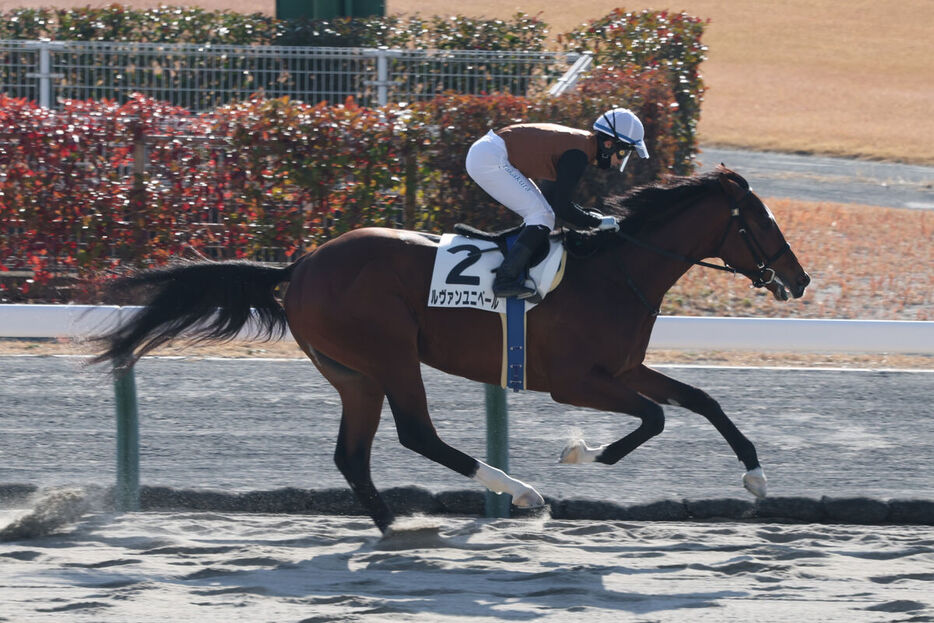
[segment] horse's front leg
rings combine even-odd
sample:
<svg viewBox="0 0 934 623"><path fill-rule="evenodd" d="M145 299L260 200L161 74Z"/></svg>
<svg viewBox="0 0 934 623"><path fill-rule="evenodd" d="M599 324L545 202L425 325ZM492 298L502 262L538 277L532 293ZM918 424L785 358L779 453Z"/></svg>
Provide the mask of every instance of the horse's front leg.
<svg viewBox="0 0 934 623"><path fill-rule="evenodd" d="M754 445L738 429L724 412L716 400L700 389L673 379L642 365L627 377L629 384L637 391L660 403L684 407L703 416L712 423L728 443L747 470L743 477L743 484L755 497L764 498L767 493L766 479L759 463Z"/></svg>
<svg viewBox="0 0 934 623"><path fill-rule="evenodd" d="M561 387L552 388L551 396L560 403L628 414L639 418L642 422L634 431L615 442L594 448L587 447L582 440L574 441L563 450L561 463L576 463L599 462L607 464L614 464L651 438L664 430L664 412L658 404L630 387L626 379L616 378L602 371L594 371L581 378L566 378Z"/></svg>

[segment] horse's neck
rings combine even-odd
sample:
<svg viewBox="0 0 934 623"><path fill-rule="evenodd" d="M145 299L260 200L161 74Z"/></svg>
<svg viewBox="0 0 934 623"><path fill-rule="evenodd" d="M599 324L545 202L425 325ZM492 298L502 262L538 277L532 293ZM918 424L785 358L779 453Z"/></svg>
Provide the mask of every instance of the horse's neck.
<svg viewBox="0 0 934 623"><path fill-rule="evenodd" d="M712 202L699 202L678 217L661 227L648 234L636 234L637 238L648 244L677 256L696 260L711 256L716 250L717 240L724 232L727 212ZM666 255L657 251L630 243L624 245L617 251L618 259L629 273L634 283L652 305L660 305L664 296L685 273L691 268L692 264Z"/></svg>

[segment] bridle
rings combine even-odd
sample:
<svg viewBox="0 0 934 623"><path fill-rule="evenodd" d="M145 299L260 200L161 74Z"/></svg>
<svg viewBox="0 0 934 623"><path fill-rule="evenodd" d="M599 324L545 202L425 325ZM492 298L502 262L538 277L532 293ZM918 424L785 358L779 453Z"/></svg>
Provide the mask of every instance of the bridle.
<svg viewBox="0 0 934 623"><path fill-rule="evenodd" d="M776 278L776 271L770 266L791 249L786 240L779 250L770 256L764 250L762 246L749 227L746 219L741 210L742 205L751 193L751 189L747 188L743 196L738 199L727 192L730 203L730 218L714 254L719 254L730 232L735 224L742 240L746 245L757 267L749 271L733 267L728 264L715 264L681 255L646 242L621 230L615 233L621 238L638 246L654 252L660 255L691 264L734 274L739 273L750 279L754 288L764 287L774 282ZM654 315L658 315L660 308L650 305L623 265L622 268L628 284L645 307Z"/></svg>
<svg viewBox="0 0 934 623"><path fill-rule="evenodd" d="M752 281L752 286L757 288L766 286L774 282L777 272L770 266L791 249L787 240L773 255L769 256L752 232L741 210L741 205L752 192L748 187L742 197L737 200L731 195L729 196L731 205L731 218L714 255L718 255L725 241L734 222L736 222L740 236L750 252L756 265L756 269L752 271L737 269L728 265L722 266L697 261L693 263L700 265L730 272L743 274Z"/></svg>

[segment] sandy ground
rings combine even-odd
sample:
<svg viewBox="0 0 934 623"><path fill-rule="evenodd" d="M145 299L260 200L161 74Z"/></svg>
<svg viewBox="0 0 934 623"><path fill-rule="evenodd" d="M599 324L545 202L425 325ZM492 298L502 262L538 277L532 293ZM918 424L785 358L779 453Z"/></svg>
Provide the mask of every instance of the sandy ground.
<svg viewBox="0 0 934 623"><path fill-rule="evenodd" d="M47 533L29 541L0 543L0 620L11 621L347 621L718 621L933 621L931 589L934 543L930 527L807 525L672 522L656 523L552 520L547 518L515 520L412 519L395 534L383 539L364 518L208 513L91 513L74 525L57 526L54 518L73 513L89 502L77 491L55 493L36 503ZM21 510L0 511L0 526L23 515Z"/></svg>

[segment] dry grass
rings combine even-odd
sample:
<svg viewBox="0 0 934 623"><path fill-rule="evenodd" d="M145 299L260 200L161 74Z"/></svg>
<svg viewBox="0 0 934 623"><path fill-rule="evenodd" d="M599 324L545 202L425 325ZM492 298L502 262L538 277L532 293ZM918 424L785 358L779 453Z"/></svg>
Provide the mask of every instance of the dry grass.
<svg viewBox="0 0 934 623"><path fill-rule="evenodd" d="M934 164L934 117L930 114L934 93L934 49L929 32L934 20L934 4L928 0L893 1L859 0L843 3L832 0L735 0L681 0L657 4L608 0L568 0L560 3L475 1L455 10L471 16L507 17L520 9L531 14L540 12L556 33L565 32L586 21L605 15L615 7L683 10L692 15L712 19L704 39L709 48L709 59L701 66L708 88L698 133L703 143L771 150L812 152ZM389 0L390 11L430 15L454 12L447 3L418 0Z"/></svg>
<svg viewBox="0 0 934 623"><path fill-rule="evenodd" d="M669 292L662 310L665 314L879 319L902 320L934 320L934 214L928 211L841 204L804 202L788 200L770 200L769 205L798 258L813 279L805 298L778 304L764 289L752 290L747 279L695 267Z"/></svg>
<svg viewBox="0 0 934 623"><path fill-rule="evenodd" d="M579 24L602 16L620 5L630 10L669 8L712 20L704 39L710 50L702 69L709 88L698 133L703 143L759 149L819 153L934 164L934 115L930 114L934 93L934 46L929 32L934 20L934 4L929 0L854 0L844 3L833 0L681 0L657 4L611 0L567 0L563 2L475 0L454 6L443 0L386 0L389 13L436 15L458 13L474 17L505 18L521 11L542 16L556 34L569 31ZM213 9L274 14L275 1L199 0L183 4ZM111 0L0 0L0 9L25 6L104 6ZM124 4L141 7L162 5L159 0L125 0Z"/></svg>

